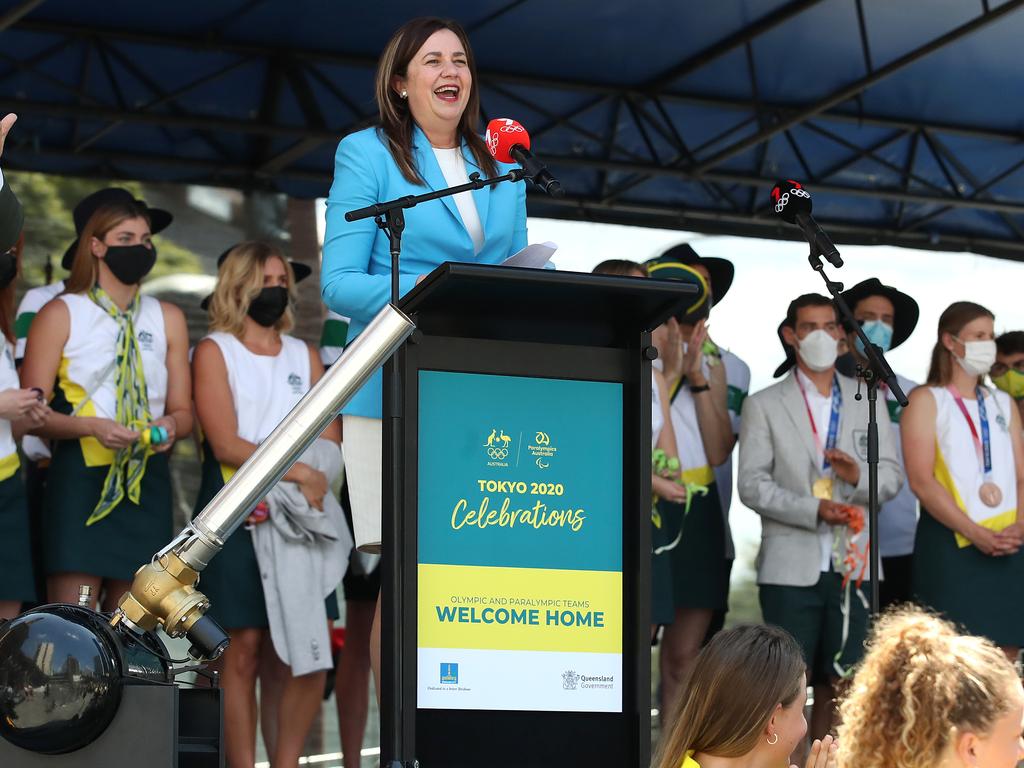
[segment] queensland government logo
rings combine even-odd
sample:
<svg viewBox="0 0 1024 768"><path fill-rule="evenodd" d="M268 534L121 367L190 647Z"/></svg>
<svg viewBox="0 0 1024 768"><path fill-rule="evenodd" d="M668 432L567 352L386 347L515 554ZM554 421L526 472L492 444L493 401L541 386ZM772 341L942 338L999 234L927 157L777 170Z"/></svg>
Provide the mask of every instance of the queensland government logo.
<svg viewBox="0 0 1024 768"><path fill-rule="evenodd" d="M563 689L568 690L576 690L578 686L580 675L572 670L568 670L562 673L562 681Z"/></svg>
<svg viewBox="0 0 1024 768"><path fill-rule="evenodd" d="M456 663L440 663L440 684L457 685L459 681L459 665Z"/></svg>
<svg viewBox="0 0 1024 768"><path fill-rule="evenodd" d="M549 467L551 461L556 454L558 449L552 443L551 437L549 433L542 431L536 431L532 444L528 445L527 449L534 458L537 467L543 469Z"/></svg>
<svg viewBox="0 0 1024 768"><path fill-rule="evenodd" d="M510 452L511 437L505 434L503 429L493 428L483 444L488 460L487 465L492 466L509 467L508 460Z"/></svg>

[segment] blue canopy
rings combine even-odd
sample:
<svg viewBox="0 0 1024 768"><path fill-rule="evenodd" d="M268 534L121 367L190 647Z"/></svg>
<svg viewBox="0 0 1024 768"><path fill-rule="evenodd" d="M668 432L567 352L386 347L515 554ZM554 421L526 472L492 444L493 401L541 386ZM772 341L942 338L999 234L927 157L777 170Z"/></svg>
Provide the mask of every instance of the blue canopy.
<svg viewBox="0 0 1024 768"><path fill-rule="evenodd" d="M838 242L884 243L1024 258L1024 120L1019 51L1024 35L1024 0L915 0L717 0L713 2L485 0L367 3L320 0L179 0L173 3L63 0L6 0L0 4L0 106L22 116L3 154L3 166L62 174L270 189L298 196L324 196L329 188L337 139L374 121L372 80L378 54L394 29L408 17L428 13L456 18L468 28L478 60L485 117L515 117L532 133L533 147L569 191L561 202L530 193L530 215L769 237L798 236L769 213L768 190L777 177L800 179L814 192L815 216Z"/></svg>

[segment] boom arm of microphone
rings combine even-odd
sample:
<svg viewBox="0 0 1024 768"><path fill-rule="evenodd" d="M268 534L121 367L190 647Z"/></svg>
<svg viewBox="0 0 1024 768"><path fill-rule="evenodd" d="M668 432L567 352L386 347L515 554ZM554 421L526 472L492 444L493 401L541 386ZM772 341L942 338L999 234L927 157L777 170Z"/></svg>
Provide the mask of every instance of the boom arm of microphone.
<svg viewBox="0 0 1024 768"><path fill-rule="evenodd" d="M843 267L843 261L838 251L828 236L817 223L811 215L800 212L795 215L795 222L803 231L812 249L811 257L823 256L834 266L838 268Z"/></svg>
<svg viewBox="0 0 1024 768"><path fill-rule="evenodd" d="M136 572L130 591L123 595L109 623L140 634L160 626L171 637L187 636L192 643L189 653L195 658L216 659L227 646L227 635L206 613L211 603L196 587L200 574L250 512L336 417L341 409L383 363L394 354L415 329L412 320L390 303L378 314L329 369L315 386L303 397L187 528Z"/></svg>
<svg viewBox="0 0 1024 768"><path fill-rule="evenodd" d="M534 156L530 150L516 143L509 151L510 155L524 170L527 178L549 195L558 198L563 197L565 193L560 183L539 159Z"/></svg>

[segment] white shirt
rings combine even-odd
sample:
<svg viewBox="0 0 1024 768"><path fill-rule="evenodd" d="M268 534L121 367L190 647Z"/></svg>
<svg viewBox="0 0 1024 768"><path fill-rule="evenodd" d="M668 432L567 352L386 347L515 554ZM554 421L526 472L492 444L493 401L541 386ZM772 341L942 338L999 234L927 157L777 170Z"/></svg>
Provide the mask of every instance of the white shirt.
<svg viewBox="0 0 1024 768"><path fill-rule="evenodd" d="M918 515L918 501L911 490L904 471L903 484L897 496L880 507L878 526L879 530L879 548L882 557L903 556L913 554ZM878 420L880 429L888 416L895 438L896 445L901 445L900 418L902 409L895 400L895 396L888 387L884 387L887 409L878 408ZM918 384L904 377L897 375L900 386L908 396ZM903 456L900 450L897 457L903 469Z"/></svg>
<svg viewBox="0 0 1024 768"><path fill-rule="evenodd" d="M819 439L816 453L817 469L821 475L824 458L823 451L826 444L831 417L832 401L831 390L829 396L823 396L818 390L816 385L797 367L797 378L807 400L807 405L814 419ZM829 571L832 552L833 538L832 526L819 519L818 528L819 542L821 556L820 560L822 573ZM812 430L809 420L805 429Z"/></svg>
<svg viewBox="0 0 1024 768"><path fill-rule="evenodd" d="M457 193L453 198L466 229L472 240L475 253L480 253L484 243L484 232L471 191ZM434 147L433 150L446 182L450 187L469 183L469 178L461 148L442 149Z"/></svg>

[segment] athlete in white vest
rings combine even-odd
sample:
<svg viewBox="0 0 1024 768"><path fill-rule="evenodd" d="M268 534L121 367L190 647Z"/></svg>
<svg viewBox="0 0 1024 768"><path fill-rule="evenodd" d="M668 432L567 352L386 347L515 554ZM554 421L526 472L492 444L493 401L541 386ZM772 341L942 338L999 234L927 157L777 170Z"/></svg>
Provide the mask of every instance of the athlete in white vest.
<svg viewBox="0 0 1024 768"><path fill-rule="evenodd" d="M136 569L167 543L172 531L171 485L167 455L178 435L191 432L191 391L187 355L187 331L183 313L176 307L139 294L139 283L155 264L156 252L151 240L150 210L124 190L104 190L91 196L93 206L81 231L65 293L43 307L32 322L22 367L22 384L40 389L52 402L54 411L35 433L55 441L44 503L44 562L51 602L76 602L80 584L90 585L97 596L105 589L103 610L111 610L128 586Z"/></svg>
<svg viewBox="0 0 1024 768"><path fill-rule="evenodd" d="M196 412L204 437L203 481L195 508L200 511L325 371L316 349L287 334L294 322L291 305L294 274L277 248L256 241L235 245L220 261L217 286L209 302L211 333L196 346L192 362ZM231 764L248 765L255 761L256 731L255 682L260 673L261 648L269 648L269 621L261 571L249 529L267 523L267 512L258 506L244 528L235 532L203 574L203 591L211 600L211 613L230 632L231 644L224 655L221 680L225 693L225 739ZM260 680L261 707L275 714L276 741L269 750L273 764L296 765L313 718L319 711L325 679L325 671L295 676L270 652L276 667L284 668ZM327 476L313 467L298 461L281 480L296 483L311 506L321 509L329 489ZM339 444L339 428L335 422L321 436ZM326 619L339 618L333 594L328 597Z"/></svg>
<svg viewBox="0 0 1024 768"><path fill-rule="evenodd" d="M913 567L914 599L939 612L972 634L987 636L1013 658L1024 644L1024 615L1015 598L1024 588L1024 516L1021 491L1024 486L1024 453L1020 417L1008 394L987 388L984 380L995 360L994 317L988 309L970 302L955 302L942 313L927 382L912 393L902 419L904 459L909 482L922 507L917 533Z"/></svg>
<svg viewBox="0 0 1024 768"><path fill-rule="evenodd" d="M11 619L19 613L24 602L37 600L28 510L16 439L28 428L42 426L49 411L38 391L21 388L13 354L13 319L9 313L14 300L14 281L17 274L21 251L21 240L15 247L0 255L0 307L4 308L0 321L0 344L3 348L0 358L0 559L4 564L5 575L0 587L0 619Z"/></svg>

